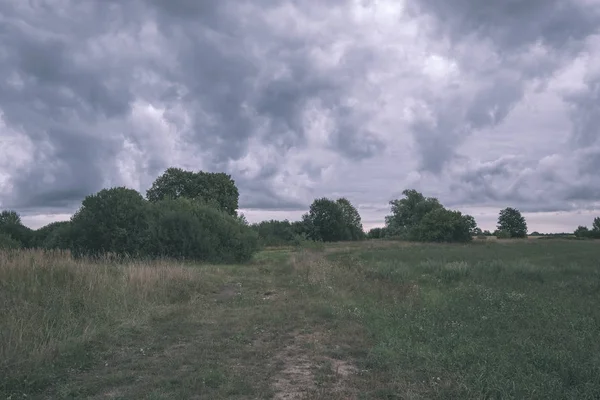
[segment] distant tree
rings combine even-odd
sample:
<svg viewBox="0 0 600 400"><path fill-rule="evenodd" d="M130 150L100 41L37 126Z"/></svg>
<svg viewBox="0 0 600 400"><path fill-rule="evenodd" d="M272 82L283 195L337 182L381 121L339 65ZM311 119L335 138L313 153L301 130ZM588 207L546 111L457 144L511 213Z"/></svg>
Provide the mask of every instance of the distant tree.
<svg viewBox="0 0 600 400"><path fill-rule="evenodd" d="M465 223L468 225L471 236L476 236L481 234L481 229L478 228L476 221L474 217L470 215L463 215L464 220L465 218Z"/></svg>
<svg viewBox="0 0 600 400"><path fill-rule="evenodd" d="M364 239L365 235L362 225L360 215L355 207L351 203L348 199L344 198L340 198L335 200L342 212L344 222L347 232L345 235L348 239L346 240L360 240Z"/></svg>
<svg viewBox="0 0 600 400"><path fill-rule="evenodd" d="M593 222L592 229L592 231L600 233L600 217L596 217Z"/></svg>
<svg viewBox="0 0 600 400"><path fill-rule="evenodd" d="M237 215L239 195L238 189L230 175L223 173L209 173L201 171L197 172L188 171L178 168L168 168L163 174L156 179L151 188L147 190L146 197L151 202L155 202L166 199L176 199L181 197L201 201L209 205L213 205L233 216Z"/></svg>
<svg viewBox="0 0 600 400"><path fill-rule="evenodd" d="M8 236L19 243L21 247L31 247L33 244L33 231L22 224L20 216L16 211L6 210L0 213L0 233Z"/></svg>
<svg viewBox="0 0 600 400"><path fill-rule="evenodd" d="M542 236L539 232L535 231L531 233L530 236Z"/></svg>
<svg viewBox="0 0 600 400"><path fill-rule="evenodd" d="M377 227L375 228L373 228L368 232L367 237L370 239L377 239L384 238L385 236L385 228Z"/></svg>
<svg viewBox="0 0 600 400"><path fill-rule="evenodd" d="M69 249L71 246L71 221L59 221L57 222L53 222L34 231L35 247L47 249Z"/></svg>
<svg viewBox="0 0 600 400"><path fill-rule="evenodd" d="M250 227L257 232L260 243L265 246L280 246L292 244L295 242L297 235L301 234L301 231L296 231L292 223L287 220L280 221L274 220L267 221L262 221Z"/></svg>
<svg viewBox="0 0 600 400"><path fill-rule="evenodd" d="M442 208L438 208L425 214L418 225L412 229L411 235L411 239L418 241L431 242L468 242L472 240L473 227L472 226L474 219L468 215L464 215L458 211L453 211Z"/></svg>
<svg viewBox="0 0 600 400"><path fill-rule="evenodd" d="M493 236L492 233L488 230L484 230L482 234L485 236Z"/></svg>
<svg viewBox="0 0 600 400"><path fill-rule="evenodd" d="M349 240L349 234L344 213L338 203L326 198L319 198L314 200L311 205L308 213L303 215L302 219L304 226L307 231L307 236L311 239L316 241L331 242Z"/></svg>
<svg viewBox="0 0 600 400"><path fill-rule="evenodd" d="M510 232L503 230L496 230L492 235L499 239L507 239L511 238L511 236Z"/></svg>
<svg viewBox="0 0 600 400"><path fill-rule="evenodd" d="M94 256L109 252L115 253L119 255L140 255L146 243L147 225L147 203L137 191L123 187L118 187L109 189L104 189L97 193L86 197L83 201L81 208L74 214L71 220L71 224L73 239L73 250L76 255L87 255Z"/></svg>
<svg viewBox="0 0 600 400"><path fill-rule="evenodd" d="M9 210L5 210L0 213L0 226L7 225L18 225L22 224L21 219L19 215L16 211Z"/></svg>
<svg viewBox="0 0 600 400"><path fill-rule="evenodd" d="M523 238L527 236L527 227L525 219L521 214L519 210L509 207L500 211L498 221L498 229L506 232L513 238Z"/></svg>
<svg viewBox="0 0 600 400"><path fill-rule="evenodd" d="M427 213L437 209L444 208L436 198L426 198L419 192L413 189L403 190L404 198L390 201L391 209L391 215L385 217L386 225L386 230L390 236L407 236L412 228L418 225Z"/></svg>

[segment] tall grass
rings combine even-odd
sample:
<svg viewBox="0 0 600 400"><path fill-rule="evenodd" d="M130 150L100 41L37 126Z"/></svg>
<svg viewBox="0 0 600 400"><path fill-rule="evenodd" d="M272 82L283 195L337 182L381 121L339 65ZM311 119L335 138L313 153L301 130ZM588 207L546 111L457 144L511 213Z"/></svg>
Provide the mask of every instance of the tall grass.
<svg viewBox="0 0 600 400"><path fill-rule="evenodd" d="M147 263L133 262L118 264L109 260L89 261L73 259L68 252L31 250L27 251L0 251L0 375L6 378L0 385L0 389L8 391L20 386L42 384L40 374L47 367L83 347L90 341L109 331L116 325L130 318L136 318L151 310L148 306L188 301L202 281L199 271L165 261ZM44 380L52 378L46 372Z"/></svg>

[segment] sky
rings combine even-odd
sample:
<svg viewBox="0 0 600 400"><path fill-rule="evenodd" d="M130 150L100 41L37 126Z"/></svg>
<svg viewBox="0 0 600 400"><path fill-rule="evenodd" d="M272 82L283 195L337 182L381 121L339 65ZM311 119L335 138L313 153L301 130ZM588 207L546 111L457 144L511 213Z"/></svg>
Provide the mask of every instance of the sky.
<svg viewBox="0 0 600 400"><path fill-rule="evenodd" d="M471 214L483 229L494 230L500 208L515 207L525 214L530 231L560 232L591 224L600 207L600 0L252 0L0 0L0 208L18 210L25 224L33 228L70 217L86 196L107 187L126 186L145 193L155 178L170 166L231 174L240 191L240 209L250 221L301 217L315 197L346 197L359 209L365 229L382 225L392 199L401 198L403 189L414 188L452 208Z"/></svg>

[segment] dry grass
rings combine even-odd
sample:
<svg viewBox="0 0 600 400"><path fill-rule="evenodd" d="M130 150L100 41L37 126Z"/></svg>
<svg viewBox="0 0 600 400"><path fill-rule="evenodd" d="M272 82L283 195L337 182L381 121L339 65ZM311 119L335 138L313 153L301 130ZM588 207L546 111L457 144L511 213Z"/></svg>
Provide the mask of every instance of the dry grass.
<svg viewBox="0 0 600 400"><path fill-rule="evenodd" d="M173 302L190 297L193 287L202 284L200 271L163 261L148 263L134 262L119 266L107 260L94 262L73 259L68 252L28 251L0 251L0 327L0 375L13 377L17 380L30 375L29 370L34 369L55 358L57 353L65 351L65 345L82 344L102 333L101 331L131 316L138 317L147 311L149 303Z"/></svg>

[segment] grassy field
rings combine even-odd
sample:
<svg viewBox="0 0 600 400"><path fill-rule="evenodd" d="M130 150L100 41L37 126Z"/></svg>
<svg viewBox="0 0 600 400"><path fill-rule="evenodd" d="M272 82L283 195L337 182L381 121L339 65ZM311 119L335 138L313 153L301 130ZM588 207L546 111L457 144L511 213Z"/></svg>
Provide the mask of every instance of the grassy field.
<svg viewBox="0 0 600 400"><path fill-rule="evenodd" d="M600 399L600 242L556 240L498 241L465 245L425 245L373 241L308 249L269 249L258 254L250 265L187 265L167 262L115 264L108 262L89 263L72 261L67 254L32 252L0 253L0 399L52 399L75 398L106 399L489 399L519 398L536 399Z"/></svg>

